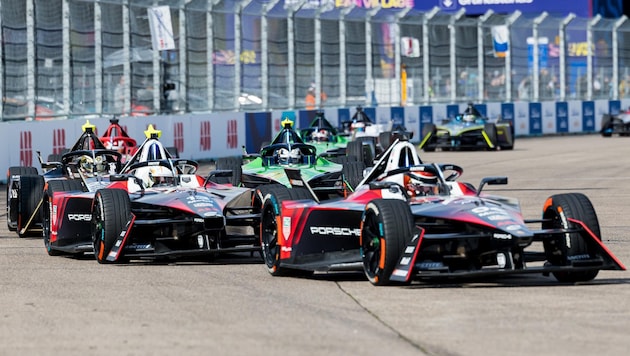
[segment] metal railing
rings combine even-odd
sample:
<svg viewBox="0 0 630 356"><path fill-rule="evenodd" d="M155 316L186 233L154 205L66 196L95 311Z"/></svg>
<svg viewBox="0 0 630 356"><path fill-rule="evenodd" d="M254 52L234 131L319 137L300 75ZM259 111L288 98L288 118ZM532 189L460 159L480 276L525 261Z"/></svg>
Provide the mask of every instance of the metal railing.
<svg viewBox="0 0 630 356"><path fill-rule="evenodd" d="M433 103L543 101L617 99L630 96L630 24L626 19L580 18L573 15L558 17L547 14L498 14L490 12L478 17L469 17L463 12L445 13L435 9L427 12L348 6L310 6L308 1L260 0L228 1L207 0L169 1L131 0L3 0L0 4L1 57L0 66L1 120L58 118L108 114L145 115L155 113L288 110L321 107L428 105ZM156 25L172 31L173 47L165 50L154 49L150 11L158 4L167 7L169 19Z"/></svg>

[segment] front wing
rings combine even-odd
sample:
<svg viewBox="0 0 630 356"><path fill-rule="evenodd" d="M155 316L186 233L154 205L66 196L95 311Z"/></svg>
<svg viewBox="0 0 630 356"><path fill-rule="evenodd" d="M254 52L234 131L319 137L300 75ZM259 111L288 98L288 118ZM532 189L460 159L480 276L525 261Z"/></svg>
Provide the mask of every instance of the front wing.
<svg viewBox="0 0 630 356"><path fill-rule="evenodd" d="M544 252L530 252L524 251L524 263L514 263L512 250L496 251L497 264L493 266L486 266L480 269L464 269L454 270L440 261L427 260L423 258L423 248L430 236L425 236L424 230L418 227L414 236L408 244L402 254L396 267L393 271L390 280L394 282L406 283L414 279L466 278L489 277L493 276L534 273L547 275L556 272L574 272L598 270L627 270L623 264L581 221L570 219L571 222L581 225L583 229L569 230L546 230L535 232L534 241L541 241L547 238L573 232L581 232L588 244L588 253L568 260L565 265L552 265L548 262L530 265L526 263L544 262L546 257Z"/></svg>

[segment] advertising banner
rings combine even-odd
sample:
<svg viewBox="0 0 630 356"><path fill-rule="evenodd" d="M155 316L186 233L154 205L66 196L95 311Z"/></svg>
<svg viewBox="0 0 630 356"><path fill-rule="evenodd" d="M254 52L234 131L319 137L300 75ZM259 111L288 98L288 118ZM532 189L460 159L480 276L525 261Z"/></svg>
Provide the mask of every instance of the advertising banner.
<svg viewBox="0 0 630 356"><path fill-rule="evenodd" d="M569 133L569 125L568 106L567 102L557 102L555 106L556 116L556 129L557 133Z"/></svg>
<svg viewBox="0 0 630 356"><path fill-rule="evenodd" d="M529 103L529 135L538 135L542 134L542 107L541 103Z"/></svg>

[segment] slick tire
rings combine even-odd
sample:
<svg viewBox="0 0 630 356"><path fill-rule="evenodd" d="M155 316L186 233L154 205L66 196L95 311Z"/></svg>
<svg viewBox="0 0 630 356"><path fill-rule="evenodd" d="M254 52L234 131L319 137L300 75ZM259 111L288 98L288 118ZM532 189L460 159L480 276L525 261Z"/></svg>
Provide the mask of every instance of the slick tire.
<svg viewBox="0 0 630 356"><path fill-rule="evenodd" d="M94 249L94 255L97 261L102 264L112 263L106 259L121 232L125 229L127 223L131 215L131 203L127 192L121 189L100 189L95 194L92 211L92 237Z"/></svg>
<svg viewBox="0 0 630 356"><path fill-rule="evenodd" d="M501 150L513 150L514 146L515 136L514 131L514 127L510 122L509 129L509 137L508 135L507 140L508 142L500 146Z"/></svg>
<svg viewBox="0 0 630 356"><path fill-rule="evenodd" d="M610 114L604 114L602 117L602 122L601 126L602 126L601 132L603 137L610 137L612 136L613 118Z"/></svg>
<svg viewBox="0 0 630 356"><path fill-rule="evenodd" d="M365 275L373 285L380 286L391 284L390 277L413 233L413 218L407 201L395 199L376 199L367 204L363 216L361 234L361 246L363 267Z"/></svg>
<svg viewBox="0 0 630 356"><path fill-rule="evenodd" d="M484 125L484 132L487 136L488 141L490 142L486 142L488 149L492 150L496 150L498 147L498 142L497 129L495 124L491 123L487 123L485 124Z"/></svg>
<svg viewBox="0 0 630 356"><path fill-rule="evenodd" d="M63 255L64 253L56 249L52 246L50 241L51 231L52 201L55 193L71 191L87 191L80 180L69 179L71 180L52 180L48 181L47 186L46 193L44 197L42 209L42 225L44 245L45 245L48 255L55 256Z"/></svg>
<svg viewBox="0 0 630 356"><path fill-rule="evenodd" d="M374 138L370 137L360 137L355 140L348 142L346 149L346 156L353 156L357 157L358 161L361 161L365 163L366 167L370 167L374 165L374 160L376 153L376 147L375 143Z"/></svg>
<svg viewBox="0 0 630 356"><path fill-rule="evenodd" d="M582 221L596 236L600 236L600 228L597 216L593 207L589 199L584 194L578 193L556 194L548 198L543 207L543 219L549 220L542 223L542 229L565 228L570 228L573 224L568 221L570 218ZM554 239L549 239L544 241L544 248L548 263L562 266L569 265L572 257L583 255L590 255L587 243L579 233L570 233L568 239L564 236ZM598 270L592 270L590 271L568 272L554 272L553 274L556 279L561 282L574 282L589 281L595 278L598 274Z"/></svg>
<svg viewBox="0 0 630 356"><path fill-rule="evenodd" d="M352 191L355 191L358 186L358 184L362 181L363 177L363 172L366 167L364 162L354 161L356 162L347 162L343 164L342 172L344 181L349 185Z"/></svg>
<svg viewBox="0 0 630 356"><path fill-rule="evenodd" d="M44 180L43 176L37 175L24 175L19 177L18 203L17 226L17 230L19 238L38 235L30 229L36 226L40 226L42 222L41 205L44 193Z"/></svg>
<svg viewBox="0 0 630 356"><path fill-rule="evenodd" d="M232 176L229 182L219 182L224 184L228 183L234 186L239 186L241 181L242 171L242 166L243 162L242 157L223 157L216 160L216 170L228 170L232 171Z"/></svg>
<svg viewBox="0 0 630 356"><path fill-rule="evenodd" d="M281 185L268 185L257 188L257 195L262 197L261 221L260 236L261 252L264 262L269 273L274 276L307 276L313 273L313 271L305 271L286 268L280 265L280 245L278 244L279 234L282 230L282 226L278 226L277 222L282 210L282 202L286 200L293 200L312 199L310 192L304 189L287 188Z"/></svg>
<svg viewBox="0 0 630 356"><path fill-rule="evenodd" d="M19 176L26 175L37 175L38 171L35 167L25 166L14 166L8 168L7 175L6 197L7 215L7 226L10 231L17 231L18 209L19 201L17 197L18 193L17 194L18 188Z"/></svg>

